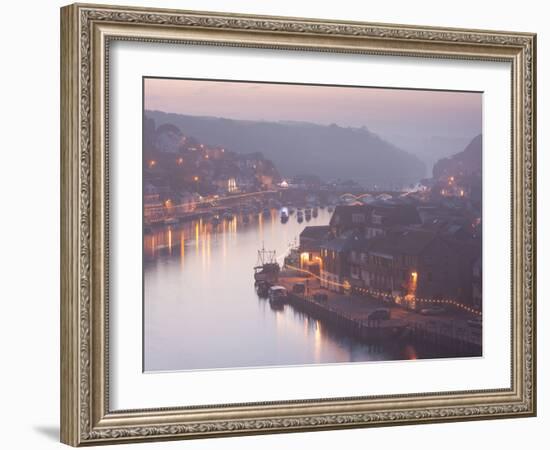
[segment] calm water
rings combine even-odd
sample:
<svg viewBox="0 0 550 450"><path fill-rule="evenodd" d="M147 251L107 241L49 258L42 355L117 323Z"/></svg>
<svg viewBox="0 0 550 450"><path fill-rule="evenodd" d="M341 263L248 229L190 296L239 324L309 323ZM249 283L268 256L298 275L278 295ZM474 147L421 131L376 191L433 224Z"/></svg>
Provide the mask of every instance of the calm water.
<svg viewBox="0 0 550 450"><path fill-rule="evenodd" d="M257 250L264 244L266 249L276 250L280 264L290 246L296 243L300 232L308 225L327 225L330 217L326 210L320 209L318 217L298 224L294 213L286 224L280 223L278 210L271 210L271 217L266 218L259 214L250 215L250 222L246 224L240 216L215 226L203 220L156 230L144 239L144 366L146 371L271 366L351 362L411 358L417 354L413 347L397 344L381 346L367 345L293 309L289 304L282 310L272 310L267 300L258 298L254 288L253 269L257 260Z"/></svg>

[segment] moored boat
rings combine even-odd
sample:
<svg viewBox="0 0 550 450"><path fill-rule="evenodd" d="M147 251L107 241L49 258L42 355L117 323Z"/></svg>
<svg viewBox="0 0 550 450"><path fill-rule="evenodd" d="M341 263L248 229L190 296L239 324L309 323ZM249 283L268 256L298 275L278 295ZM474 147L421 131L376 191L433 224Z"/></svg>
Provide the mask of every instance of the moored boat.
<svg viewBox="0 0 550 450"><path fill-rule="evenodd" d="M256 282L260 281L273 283L277 281L280 271L280 267L276 259L276 251L268 251L263 248L260 250L258 250L258 260L256 265L254 268L254 278Z"/></svg>
<svg viewBox="0 0 550 450"><path fill-rule="evenodd" d="M272 306L282 306L286 303L287 299L287 292L286 288L282 286L274 285L269 288L268 295L269 301Z"/></svg>

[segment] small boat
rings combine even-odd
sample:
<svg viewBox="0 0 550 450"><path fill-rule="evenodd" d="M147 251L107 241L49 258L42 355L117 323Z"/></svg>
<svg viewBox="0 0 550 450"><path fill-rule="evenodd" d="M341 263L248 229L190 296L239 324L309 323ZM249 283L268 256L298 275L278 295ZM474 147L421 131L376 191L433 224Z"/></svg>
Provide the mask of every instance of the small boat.
<svg viewBox="0 0 550 450"><path fill-rule="evenodd" d="M315 208L314 207L312 211L312 215L314 218L318 217L318 208L316 207Z"/></svg>
<svg viewBox="0 0 550 450"><path fill-rule="evenodd" d="M289 216L288 211L286 208L282 208L281 212L280 213L280 218L282 223L284 224L284 223L288 222Z"/></svg>
<svg viewBox="0 0 550 450"><path fill-rule="evenodd" d="M286 303L287 299L287 291L285 287L276 285L269 288L268 295L269 301L272 306L282 306Z"/></svg>
<svg viewBox="0 0 550 450"><path fill-rule="evenodd" d="M271 214L271 210L267 207L263 209L262 213L264 217L269 217Z"/></svg>
<svg viewBox="0 0 550 450"><path fill-rule="evenodd" d="M295 209L291 207L289 208L288 209L288 214L290 215L294 214L295 210Z"/></svg>
<svg viewBox="0 0 550 450"><path fill-rule="evenodd" d="M268 299L269 290L272 285L269 282L265 281L257 281L255 285L256 290L258 297L266 299L267 297Z"/></svg>

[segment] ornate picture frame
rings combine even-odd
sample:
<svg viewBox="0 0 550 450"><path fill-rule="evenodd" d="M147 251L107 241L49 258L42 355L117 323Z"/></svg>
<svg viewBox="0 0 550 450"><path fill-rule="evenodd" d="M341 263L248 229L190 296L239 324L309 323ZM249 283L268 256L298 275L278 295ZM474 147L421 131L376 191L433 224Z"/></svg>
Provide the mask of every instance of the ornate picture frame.
<svg viewBox="0 0 550 450"><path fill-rule="evenodd" d="M284 432L515 417L530 417L536 414L536 47L536 35L528 33L441 28L218 13L75 4L61 8L61 441L72 446ZM185 406L135 410L111 410L109 399L109 199L109 113L108 109L110 44L116 41L201 44L215 46L451 59L470 61L503 61L511 64L512 196L511 387L471 391L435 392L273 402L241 403L200 407Z"/></svg>

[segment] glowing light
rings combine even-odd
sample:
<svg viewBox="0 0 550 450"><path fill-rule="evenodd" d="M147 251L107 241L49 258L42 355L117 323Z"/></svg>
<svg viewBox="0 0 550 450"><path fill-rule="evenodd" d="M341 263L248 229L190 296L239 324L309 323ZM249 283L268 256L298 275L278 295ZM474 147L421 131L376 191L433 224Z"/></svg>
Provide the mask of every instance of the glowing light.
<svg viewBox="0 0 550 450"><path fill-rule="evenodd" d="M156 166L157 162L154 160L150 160L148 163L149 167L151 168L155 166Z"/></svg>
<svg viewBox="0 0 550 450"><path fill-rule="evenodd" d="M194 176L193 179L195 182L199 181L199 177L198 176Z"/></svg>
<svg viewBox="0 0 550 450"><path fill-rule="evenodd" d="M347 291L347 290L351 289L351 285L349 281L347 280L345 280L343 284L343 288Z"/></svg>
<svg viewBox="0 0 550 450"><path fill-rule="evenodd" d="M321 257L317 256L316 255L315 259L319 264L321 270L323 266L323 261Z"/></svg>

